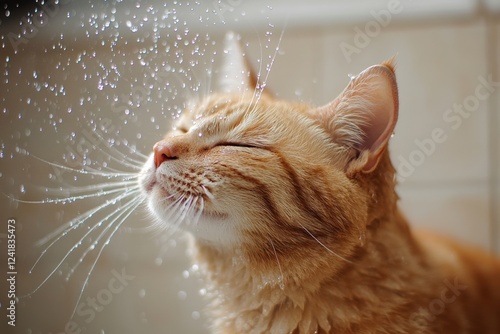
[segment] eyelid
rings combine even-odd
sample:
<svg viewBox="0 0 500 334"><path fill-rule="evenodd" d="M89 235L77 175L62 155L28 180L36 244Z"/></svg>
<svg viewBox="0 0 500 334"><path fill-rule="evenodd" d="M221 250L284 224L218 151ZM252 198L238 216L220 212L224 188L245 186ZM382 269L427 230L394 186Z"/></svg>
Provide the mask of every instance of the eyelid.
<svg viewBox="0 0 500 334"><path fill-rule="evenodd" d="M254 145L244 143L232 142L221 142L214 146L231 146L236 147L253 148L261 148Z"/></svg>

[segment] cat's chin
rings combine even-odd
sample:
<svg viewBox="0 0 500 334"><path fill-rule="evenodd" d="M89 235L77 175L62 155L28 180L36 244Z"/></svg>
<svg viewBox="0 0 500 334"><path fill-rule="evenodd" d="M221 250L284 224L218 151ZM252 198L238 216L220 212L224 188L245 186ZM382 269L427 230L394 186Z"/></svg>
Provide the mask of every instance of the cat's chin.
<svg viewBox="0 0 500 334"><path fill-rule="evenodd" d="M226 246L233 245L239 241L234 227L237 226L237 222L232 219L228 213L212 212L205 210L196 217L196 214L192 214L181 221L175 221L172 217L172 213L165 207L164 194L159 185L155 185L149 194L148 205L150 210L157 219L157 223L161 224L168 228L172 228L179 231L183 231L191 233L196 239L206 241L217 245Z"/></svg>

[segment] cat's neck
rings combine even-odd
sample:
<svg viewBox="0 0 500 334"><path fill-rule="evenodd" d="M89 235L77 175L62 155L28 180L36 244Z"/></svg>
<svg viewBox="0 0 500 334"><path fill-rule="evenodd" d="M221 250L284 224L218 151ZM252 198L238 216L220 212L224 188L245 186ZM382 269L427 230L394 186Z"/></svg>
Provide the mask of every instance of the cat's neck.
<svg viewBox="0 0 500 334"><path fill-rule="evenodd" d="M207 276L207 282L213 298L211 307L213 312L217 333L244 333L256 328L261 328L263 332L289 333L300 327L300 333L312 333L321 328L340 333L347 328L360 325L360 315L368 311L375 317L383 318L392 312L405 307L405 299L401 297L417 285L425 283L414 281L420 276L415 274L425 269L425 264L420 261L419 251L412 239L403 218L396 212L392 217L394 221L382 221L374 222L367 232L365 245L360 247L349 261L343 261L323 248L323 257L308 256L309 250L297 250L296 254L280 255L272 254L258 265L248 260L247 255L235 249L231 254L208 244L197 242L195 248L198 263ZM279 330L270 331L271 326L281 326ZM383 311L378 305L384 305ZM382 313L376 314L379 309Z"/></svg>
<svg viewBox="0 0 500 334"><path fill-rule="evenodd" d="M195 257L205 274L213 299L211 306L214 316L217 333L247 333L251 329L260 328L255 332L286 333L293 332L312 333L321 328L325 331L341 333L356 326L362 334L360 315L376 318L387 319L390 312L401 312L407 300L404 296L420 285L426 284L417 273L427 269L419 248L414 241L406 221L396 208L396 196L394 192L392 167L387 156L382 163L388 172L382 170L364 181L362 176L359 181L369 195L370 199L366 235L362 236L348 258L343 258L316 240L302 247L290 248L283 252L271 242L250 249L243 244L230 250L199 241L195 242ZM380 187L381 182L390 183L387 187ZM384 327L384 320L378 320L379 325ZM380 191L370 194L372 187ZM281 326L272 331L273 326Z"/></svg>

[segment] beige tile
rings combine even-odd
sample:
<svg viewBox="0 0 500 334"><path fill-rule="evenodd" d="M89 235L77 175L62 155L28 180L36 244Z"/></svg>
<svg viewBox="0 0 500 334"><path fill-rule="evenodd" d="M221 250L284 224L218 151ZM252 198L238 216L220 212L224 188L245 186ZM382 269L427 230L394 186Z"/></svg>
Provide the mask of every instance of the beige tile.
<svg viewBox="0 0 500 334"><path fill-rule="evenodd" d="M491 248L491 232L489 222L491 221L488 183L483 182L480 186L475 184L467 187L460 187L451 185L447 188L443 187L421 187L405 188L400 190L399 194L401 198L400 207L407 216L412 226L419 228L429 229L452 236L464 241L478 245L485 248Z"/></svg>
<svg viewBox="0 0 500 334"><path fill-rule="evenodd" d="M87 272L78 274L66 283L59 277L49 280L46 285L30 298L22 299L19 305L19 314L25 315L18 327L21 333L31 329L45 333L51 332L58 333L62 332L66 326L77 326L84 333L98 333L102 331L114 333L208 333L203 310L205 305L200 294L201 285L198 276L188 270L189 268L167 263L155 269L145 267L139 263L117 264L106 264L100 263L93 271L80 300L78 301ZM79 311L71 319L71 313L78 304ZM50 300L51 307L47 308L47 300Z"/></svg>
<svg viewBox="0 0 500 334"><path fill-rule="evenodd" d="M491 105L491 119L497 123L491 126L493 129L490 137L491 143L492 165L492 177L493 175L492 190L493 199L492 201L494 220L492 223L494 227L494 231L496 232L496 240L495 249L498 254L500 254L500 91L495 92L496 98ZM494 29L493 34L493 40L495 47L493 51L493 58L496 62L496 80L500 82L500 22L490 29Z"/></svg>
<svg viewBox="0 0 500 334"><path fill-rule="evenodd" d="M416 168L407 178L408 182L430 181L435 182L469 179L486 179L488 174L487 162L488 158L487 143L487 103L482 101L467 119L449 120L443 120L445 113L456 104L461 104L470 96L475 94L475 90L479 83L478 77L485 77L489 75L486 63L486 29L483 23L473 23L464 25L409 26L403 27L392 26L382 29L380 34L371 38L369 44L350 57L351 61L344 56L341 48L342 42L354 45L356 35L353 30L339 39L337 32L332 32L325 41L325 67L332 76L325 75L325 89L330 90L336 79L347 83L346 73L357 73L369 66L380 62L397 54L397 72L400 96L400 114L395 136L391 144L392 156L398 166L399 159L409 160L415 150L420 150L415 141L431 140L433 129L441 128L446 139L433 148L429 145L429 154L424 154L424 159L414 156L412 161Z"/></svg>

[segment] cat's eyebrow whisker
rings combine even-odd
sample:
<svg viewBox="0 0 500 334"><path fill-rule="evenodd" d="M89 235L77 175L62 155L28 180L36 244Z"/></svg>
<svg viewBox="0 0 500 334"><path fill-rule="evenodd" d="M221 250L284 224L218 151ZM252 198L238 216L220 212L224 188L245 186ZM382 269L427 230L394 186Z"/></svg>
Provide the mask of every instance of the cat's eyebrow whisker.
<svg viewBox="0 0 500 334"><path fill-rule="evenodd" d="M278 40L278 43L276 47L270 63L267 68L266 71L267 72L263 82L259 90L257 101L259 101L262 94L263 90L265 87L272 68L273 66L278 52L283 38L286 27L286 25L285 25L282 30L280 36Z"/></svg>
<svg viewBox="0 0 500 334"><path fill-rule="evenodd" d="M262 71L263 55L262 41L261 40L259 35L258 38L260 49L260 57L259 68L257 72L256 79L256 85L253 90L252 97L245 111L246 114L252 108L256 108L257 104L256 102L252 107L253 102L258 95L258 97L256 101L258 101L260 97L257 92L260 90L260 85L261 87L260 80ZM243 100L243 96L242 94L240 102L241 101Z"/></svg>
<svg viewBox="0 0 500 334"><path fill-rule="evenodd" d="M67 275L65 279L68 280L73 274L78 267L83 261L89 252L93 250L105 234L118 219L130 208L136 204L142 202L142 198L133 198L133 199L124 204L93 226L79 241L79 243L83 241L93 230L101 226L107 220L118 212L119 212L103 230L98 236L94 242L88 247L80 257L76 263L70 270Z"/></svg>
<svg viewBox="0 0 500 334"><path fill-rule="evenodd" d="M353 263L353 262L347 259L336 253L325 245L318 239L304 226L299 222L299 224L310 236L324 248L329 252L335 256L351 264Z"/></svg>
<svg viewBox="0 0 500 334"><path fill-rule="evenodd" d="M33 291L22 297L26 297L31 295L37 292L53 275L62 265L66 259L70 256L73 251L80 246L83 241L94 229L101 226L103 222L107 220L117 212L123 210L123 208L119 207L106 217L98 223L93 226L84 236L80 238L78 242L70 248L70 249L54 268L46 277ZM62 234L47 246L38 258L35 263L29 271L30 274L47 251L59 240L67 233ZM83 222L79 222L79 223L70 229L73 229L79 226ZM132 202L138 200L137 198L133 198ZM134 193L130 193L126 195L129 196ZM113 224L111 222L110 226Z"/></svg>
<svg viewBox="0 0 500 334"><path fill-rule="evenodd" d="M131 206L125 216L121 219L119 223L117 223L115 227L109 235L106 240L102 245L86 277L80 293L71 316L72 319L76 312L76 311L84 292L89 280L90 276L94 269L102 253L105 248L109 243L111 239L120 227L132 213L143 201L138 201L135 205Z"/></svg>

